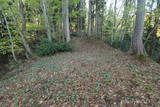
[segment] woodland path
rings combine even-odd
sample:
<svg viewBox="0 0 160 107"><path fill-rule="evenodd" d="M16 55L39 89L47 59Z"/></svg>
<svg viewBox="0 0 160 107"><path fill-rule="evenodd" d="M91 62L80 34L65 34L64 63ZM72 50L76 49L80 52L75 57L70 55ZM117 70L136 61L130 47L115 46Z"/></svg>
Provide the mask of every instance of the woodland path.
<svg viewBox="0 0 160 107"><path fill-rule="evenodd" d="M18 73L14 70L15 75L7 79L0 81L0 107L109 107L160 107L160 69L159 65L151 61L149 63L136 60L134 57L120 51L111 47L100 40L99 41L92 39L87 39L73 38L73 44L76 46L75 51L72 52L62 53L52 56L40 58L35 60L31 60L20 68L22 72Z"/></svg>

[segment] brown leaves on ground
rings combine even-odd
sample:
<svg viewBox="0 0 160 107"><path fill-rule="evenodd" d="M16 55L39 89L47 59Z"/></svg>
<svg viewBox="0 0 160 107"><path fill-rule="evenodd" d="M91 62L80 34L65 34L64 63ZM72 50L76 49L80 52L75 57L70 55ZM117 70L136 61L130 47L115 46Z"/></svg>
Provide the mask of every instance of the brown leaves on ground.
<svg viewBox="0 0 160 107"><path fill-rule="evenodd" d="M36 61L32 61L32 67L28 66L27 69L22 72L14 75L15 76L0 82L0 106L3 107L160 107L160 69L159 65L152 62L147 62L143 63L136 60L131 56L127 54L108 46L101 41L97 41L84 39L74 38L72 43L75 44L76 48L74 52L62 53L54 56L42 58Z"/></svg>

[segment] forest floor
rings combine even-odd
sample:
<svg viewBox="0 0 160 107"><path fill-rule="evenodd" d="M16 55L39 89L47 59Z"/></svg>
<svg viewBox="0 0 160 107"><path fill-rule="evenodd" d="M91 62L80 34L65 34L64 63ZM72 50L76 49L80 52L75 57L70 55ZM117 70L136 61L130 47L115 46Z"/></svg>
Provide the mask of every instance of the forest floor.
<svg viewBox="0 0 160 107"><path fill-rule="evenodd" d="M20 67L19 69L7 74L11 76L7 77L0 80L0 107L160 107L160 66L154 62L149 60L150 61L145 62L137 60L134 56L129 55L111 47L100 40L89 39L73 38L73 41L72 41L76 48L73 52L69 52L57 54L53 56L50 56L28 61L28 63Z"/></svg>

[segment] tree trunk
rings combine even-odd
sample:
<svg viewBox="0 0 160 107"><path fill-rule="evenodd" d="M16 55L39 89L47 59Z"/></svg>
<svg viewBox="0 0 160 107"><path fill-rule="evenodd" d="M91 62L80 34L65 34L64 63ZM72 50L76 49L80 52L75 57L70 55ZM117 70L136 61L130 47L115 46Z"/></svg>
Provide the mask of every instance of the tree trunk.
<svg viewBox="0 0 160 107"><path fill-rule="evenodd" d="M28 43L27 42L25 38L26 32L26 19L24 7L23 2L20 0L19 3L20 14L22 19L22 32L20 32L20 37L21 35L22 42L27 52L31 55L33 55L33 54L30 48Z"/></svg>
<svg viewBox="0 0 160 107"><path fill-rule="evenodd" d="M41 5L42 3L42 8L44 16L45 27L47 32L47 36L49 41L52 41L52 36L51 29L48 17L47 12L47 5L46 7L47 4L45 0L42 0Z"/></svg>
<svg viewBox="0 0 160 107"><path fill-rule="evenodd" d="M80 36L84 35L83 34L83 22L84 24L83 19L84 14L83 16L84 12L84 8L83 10L84 6L84 2L86 2L84 0L80 0L80 7L79 14L80 14L78 18L78 28L79 26L78 31Z"/></svg>
<svg viewBox="0 0 160 107"><path fill-rule="evenodd" d="M116 17L117 13L117 0L115 0L114 11L113 26L112 31L111 42L113 43L116 31L116 25L117 21Z"/></svg>
<svg viewBox="0 0 160 107"><path fill-rule="evenodd" d="M62 0L62 8L63 22L63 34L67 42L70 42L70 35L69 22L69 10L68 5L69 1L67 0Z"/></svg>
<svg viewBox="0 0 160 107"><path fill-rule="evenodd" d="M101 36L102 34L102 29L103 23L104 17L103 19L104 15L104 8L105 0L99 0L101 1L96 1L96 15L95 19L96 17L95 22L96 23L95 26L96 29L94 30L96 30L96 34L97 36Z"/></svg>
<svg viewBox="0 0 160 107"><path fill-rule="evenodd" d="M143 38L144 24L145 8L145 0L136 0L138 1L137 4L137 8L136 19L135 26L132 39L131 44L130 52L133 54L142 54L142 55L146 54L143 43L142 36Z"/></svg>
<svg viewBox="0 0 160 107"><path fill-rule="evenodd" d="M100 19L101 21L100 16L100 2L98 1L96 1L96 18L95 16L96 20L95 18L96 23L95 26L96 36L100 35L99 34L100 29L99 29L101 25L100 24Z"/></svg>
<svg viewBox="0 0 160 107"><path fill-rule="evenodd" d="M15 61L16 62L18 62L15 54L14 46L14 42L12 37L11 32L9 28L9 25L6 17L4 13L3 12L2 10L2 14L4 18L6 25L8 33L10 40L11 46L11 50L13 58Z"/></svg>
<svg viewBox="0 0 160 107"><path fill-rule="evenodd" d="M131 0L125 0L124 7L123 15L122 20L123 20L122 23L120 33L120 39L118 40L123 41L126 33L127 33L128 29L127 25L128 23L129 18L128 20L129 15L128 17L129 13L130 10L128 8Z"/></svg>
<svg viewBox="0 0 160 107"><path fill-rule="evenodd" d="M89 4L88 17L88 36L91 36L92 32L92 28L93 24L92 19L93 19L92 16L92 9L93 11L92 6L93 8L92 4L92 0L89 0Z"/></svg>
<svg viewBox="0 0 160 107"><path fill-rule="evenodd" d="M95 24L94 21L95 23L95 18L94 11L95 13L94 8L94 1L92 0L91 5L91 35L94 35L95 33Z"/></svg>

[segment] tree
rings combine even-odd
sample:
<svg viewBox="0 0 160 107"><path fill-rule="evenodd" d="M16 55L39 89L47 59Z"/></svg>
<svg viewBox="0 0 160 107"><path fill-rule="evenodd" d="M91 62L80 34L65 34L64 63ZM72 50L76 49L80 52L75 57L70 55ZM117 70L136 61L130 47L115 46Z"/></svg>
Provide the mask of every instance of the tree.
<svg viewBox="0 0 160 107"><path fill-rule="evenodd" d="M22 41L23 44L28 54L29 53L30 55L34 55L33 54L30 47L25 38L26 32L26 20L25 9L25 5L24 5L22 0L19 0L19 9L21 17L22 23L22 34L20 34Z"/></svg>
<svg viewBox="0 0 160 107"><path fill-rule="evenodd" d="M63 35L67 42L70 42L70 36L69 23L69 11L68 7L69 1L67 0L62 0L62 13L63 17L62 15L63 21Z"/></svg>
<svg viewBox="0 0 160 107"><path fill-rule="evenodd" d="M85 15L84 16L85 12L84 10L85 6L85 0L80 0L79 5L79 11L78 24L78 31L80 36L84 35L83 34L83 28L84 30L83 26L85 22L84 23L84 19Z"/></svg>
<svg viewBox="0 0 160 107"><path fill-rule="evenodd" d="M95 16L96 20L95 18L96 23L95 21L96 25L95 24L96 35L98 36L102 35L102 30L104 19L104 10L105 4L105 0L97 0L96 3L96 18Z"/></svg>
<svg viewBox="0 0 160 107"><path fill-rule="evenodd" d="M17 62L18 62L16 57L14 47L14 43L11 32L9 28L9 26L6 16L1 7L0 6L0 11L2 11L2 14L4 18L4 22L5 21L8 33L11 45L9 46L11 46L11 50L13 57L13 59Z"/></svg>
<svg viewBox="0 0 160 107"><path fill-rule="evenodd" d="M91 13L92 7L91 9L92 3L91 5L91 0L89 0L89 4L88 17L88 36L91 36Z"/></svg>
<svg viewBox="0 0 160 107"><path fill-rule="evenodd" d="M145 50L143 43L142 36L143 38L144 24L145 8L145 0L137 0L137 9L136 18L134 30L132 39L131 43L130 52L134 54L138 54L142 55L140 54L144 55L146 53Z"/></svg>
<svg viewBox="0 0 160 107"><path fill-rule="evenodd" d="M89 36L93 35L94 31L93 33L94 29L94 10L95 0L89 0L89 4L88 17L88 36Z"/></svg>
<svg viewBox="0 0 160 107"><path fill-rule="evenodd" d="M41 3L42 7L41 5L43 11L45 23L45 27L47 32L47 36L49 41L52 41L52 35L51 37L52 32L51 34L51 29L48 17L47 12L47 5L46 7L47 3L45 0L42 0Z"/></svg>
<svg viewBox="0 0 160 107"><path fill-rule="evenodd" d="M122 24L121 22L122 26L121 24L120 37L120 41L123 41L125 37L128 33L129 28L131 24L130 21L131 20L132 22L132 18L130 17L130 13L132 9L130 9L134 6L132 6L133 0L125 0L124 3L124 9L122 19Z"/></svg>
<svg viewBox="0 0 160 107"><path fill-rule="evenodd" d="M116 26L117 20L116 18L117 14L117 0L115 0L114 7L114 11L113 24L112 33L111 42L115 41L114 40L114 38L116 30Z"/></svg>

